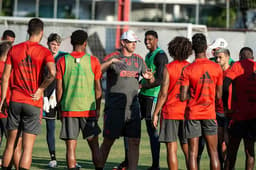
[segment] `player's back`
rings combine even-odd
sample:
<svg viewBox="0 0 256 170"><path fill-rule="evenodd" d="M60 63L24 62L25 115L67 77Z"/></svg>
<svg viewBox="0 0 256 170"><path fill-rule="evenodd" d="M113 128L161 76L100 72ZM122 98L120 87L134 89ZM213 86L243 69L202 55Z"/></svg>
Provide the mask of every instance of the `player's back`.
<svg viewBox="0 0 256 170"><path fill-rule="evenodd" d="M169 119L184 119L184 115L185 111L186 103L185 101L183 102L180 101L180 86L181 84L180 79L182 71L189 63L190 62L184 61L180 61L176 60L166 65L166 66L169 76L169 81L168 96L166 101L162 109L163 114L164 118Z"/></svg>
<svg viewBox="0 0 256 170"><path fill-rule="evenodd" d="M235 63L232 67L227 73L227 77L234 77L232 85L233 85L232 98L232 109L235 113L234 112L233 118L237 120L245 120L249 119L256 118L256 66L256 62L250 59L245 59Z"/></svg>
<svg viewBox="0 0 256 170"><path fill-rule="evenodd" d="M189 115L190 119L215 119L215 103L216 89L216 85L222 85L223 81L223 73L220 66L217 64L205 58L201 59L197 59L191 64L184 69L183 75L186 76L189 81L190 98L188 103Z"/></svg>

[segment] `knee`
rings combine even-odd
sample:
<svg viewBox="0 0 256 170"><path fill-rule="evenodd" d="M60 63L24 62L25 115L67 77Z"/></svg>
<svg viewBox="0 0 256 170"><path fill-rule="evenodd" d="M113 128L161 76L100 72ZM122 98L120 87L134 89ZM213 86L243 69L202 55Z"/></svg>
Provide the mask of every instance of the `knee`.
<svg viewBox="0 0 256 170"><path fill-rule="evenodd" d="M250 150L246 150L246 158L249 159L254 160L255 156L255 155L254 151Z"/></svg>
<svg viewBox="0 0 256 170"><path fill-rule="evenodd" d="M131 138L128 140L130 145L135 146L139 146L140 144L140 139L136 138Z"/></svg>

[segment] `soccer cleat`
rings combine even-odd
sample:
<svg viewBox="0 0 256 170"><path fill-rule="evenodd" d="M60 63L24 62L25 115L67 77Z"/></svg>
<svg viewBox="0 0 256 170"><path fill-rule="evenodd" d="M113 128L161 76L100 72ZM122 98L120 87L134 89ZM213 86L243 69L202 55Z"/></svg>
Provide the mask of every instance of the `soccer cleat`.
<svg viewBox="0 0 256 170"><path fill-rule="evenodd" d="M128 162L124 161L117 166L116 166L111 170L127 170L127 163Z"/></svg>
<svg viewBox="0 0 256 170"><path fill-rule="evenodd" d="M82 166L77 163L76 164L77 169L78 168L82 168Z"/></svg>
<svg viewBox="0 0 256 170"><path fill-rule="evenodd" d="M57 161L56 160L52 160L48 163L48 167L53 168L57 167Z"/></svg>

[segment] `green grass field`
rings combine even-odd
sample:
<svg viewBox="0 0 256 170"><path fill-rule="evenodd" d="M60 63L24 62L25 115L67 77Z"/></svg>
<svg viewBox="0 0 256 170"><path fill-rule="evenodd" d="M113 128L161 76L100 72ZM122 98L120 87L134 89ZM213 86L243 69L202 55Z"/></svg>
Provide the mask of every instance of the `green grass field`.
<svg viewBox="0 0 256 170"><path fill-rule="evenodd" d="M47 165L50 159L47 146L45 134L46 134L45 122L43 119L42 126L42 130L41 134L37 137L33 152L32 170L45 170L49 169ZM138 170L146 170L151 164L151 156L149 142L145 127L145 123L143 120L142 127L142 137L140 147L140 156ZM89 170L94 169L93 164L91 160L91 156L89 148L87 144L87 141L82 139L80 134L78 142L76 154L77 156L77 162L81 165L83 170ZM116 141L110 152L105 168L106 170L110 170L114 166L120 163L124 158L123 139L121 138ZM66 169L65 152L65 146L64 141L59 139L60 125L60 121L56 119L56 152L58 164L58 168L53 169L59 170ZM167 170L166 155L166 148L164 144L161 144L160 163L161 169ZM240 147L236 164L236 169L244 169L244 154L243 147ZM206 147L204 153L202 157L200 169L205 170L209 169L209 159L207 154ZM179 148L178 153L179 169L186 169L183 154ZM4 143L0 149L1 154L3 151L4 145L6 140L4 140ZM101 116L99 123L102 128L102 118ZM100 144L102 141L102 135L101 133L100 138Z"/></svg>

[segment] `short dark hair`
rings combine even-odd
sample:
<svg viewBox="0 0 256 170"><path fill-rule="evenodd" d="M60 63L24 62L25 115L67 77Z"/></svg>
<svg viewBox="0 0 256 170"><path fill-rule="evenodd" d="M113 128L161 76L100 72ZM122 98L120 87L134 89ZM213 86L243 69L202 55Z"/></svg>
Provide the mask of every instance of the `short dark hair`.
<svg viewBox="0 0 256 170"><path fill-rule="evenodd" d="M71 43L73 46L77 45L81 45L85 42L87 41L88 36L87 32L86 32L82 30L77 30L73 32L71 36Z"/></svg>
<svg viewBox="0 0 256 170"><path fill-rule="evenodd" d="M240 58L240 60L247 59L252 59L253 57L253 50L249 47L244 47L240 50L239 54Z"/></svg>
<svg viewBox="0 0 256 170"><path fill-rule="evenodd" d="M168 49L170 56L174 58L174 60L177 60L182 61L187 59L192 53L192 46L191 42L187 38L179 36L176 37L168 43Z"/></svg>
<svg viewBox="0 0 256 170"><path fill-rule="evenodd" d="M230 56L230 52L229 49L225 48L221 48L217 49L214 53L214 55L216 55L220 53L224 53L226 55Z"/></svg>
<svg viewBox="0 0 256 170"><path fill-rule="evenodd" d="M151 35L158 39L158 35L156 31L152 30L149 30L145 32L145 36L150 35Z"/></svg>
<svg viewBox="0 0 256 170"><path fill-rule="evenodd" d="M11 30L6 30L3 32L2 39L5 40L7 39L7 36L15 38L15 33Z"/></svg>
<svg viewBox="0 0 256 170"><path fill-rule="evenodd" d="M40 33L42 30L43 32L44 25L43 21L38 18L33 18L29 21L28 25L28 29L27 31L30 36L32 35L36 35Z"/></svg>
<svg viewBox="0 0 256 170"><path fill-rule="evenodd" d="M192 48L195 52L195 54L201 53L206 51L207 47L207 41L205 35L201 33L195 33L197 34L193 35L192 40Z"/></svg>
<svg viewBox="0 0 256 170"><path fill-rule="evenodd" d="M60 35L59 35L56 33L51 33L48 38L47 42L50 43L48 42L56 41L57 43L61 43L62 40L61 39Z"/></svg>
<svg viewBox="0 0 256 170"><path fill-rule="evenodd" d="M0 46L0 56L2 56L6 54L7 54L7 53L11 47L12 45L12 43L8 41L5 41L1 43Z"/></svg>

